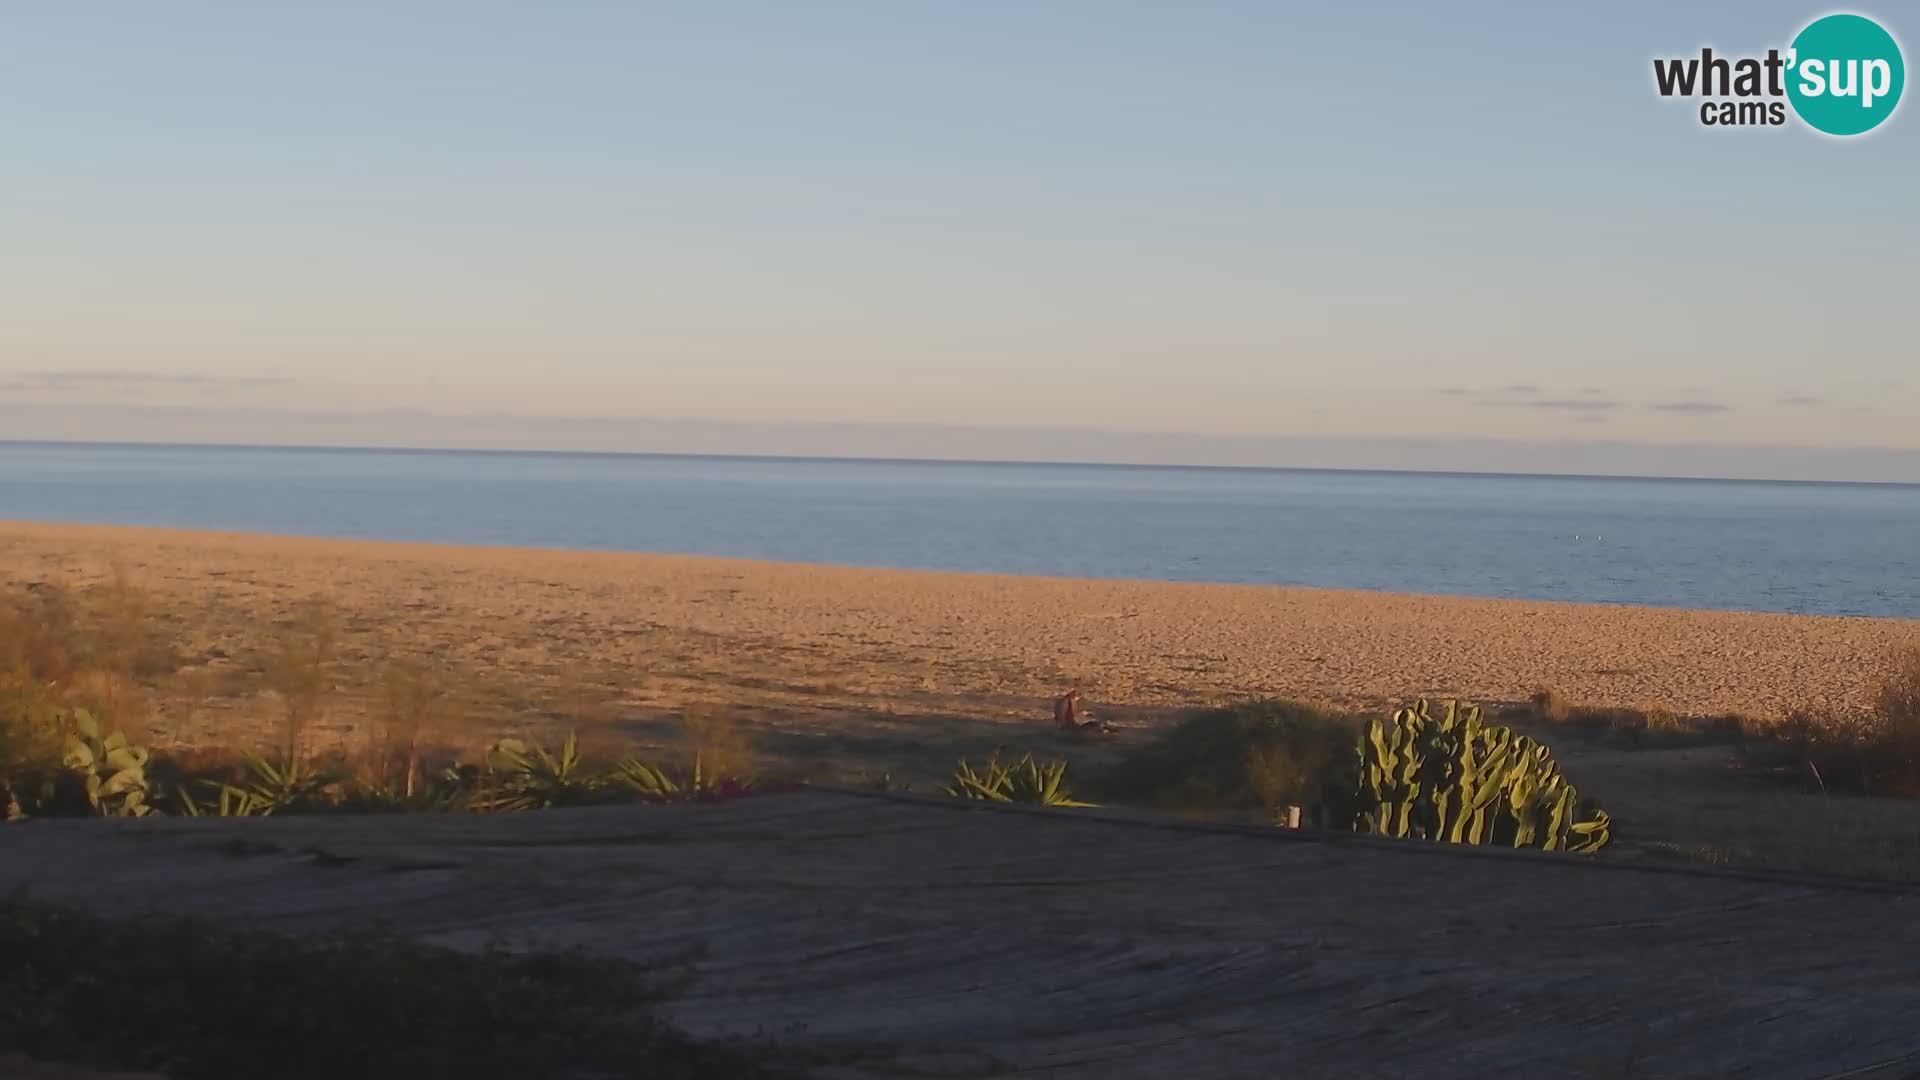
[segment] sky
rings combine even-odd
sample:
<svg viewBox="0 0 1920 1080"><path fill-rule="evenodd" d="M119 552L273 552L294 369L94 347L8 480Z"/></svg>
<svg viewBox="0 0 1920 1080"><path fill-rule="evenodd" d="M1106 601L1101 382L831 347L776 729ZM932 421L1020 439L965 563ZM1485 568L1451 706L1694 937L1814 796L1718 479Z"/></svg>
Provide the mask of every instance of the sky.
<svg viewBox="0 0 1920 1080"><path fill-rule="evenodd" d="M1800 127L1712 130L1652 88L1654 56L1764 53L1828 7L1778 3L1402 4L888 2L173 3L6 4L0 15L0 438L435 445L1771 475L1920 480L1914 254L1920 238L1920 119L1911 103L1871 136L1836 141ZM1857 9L1920 41L1920 10L1886 4Z"/></svg>

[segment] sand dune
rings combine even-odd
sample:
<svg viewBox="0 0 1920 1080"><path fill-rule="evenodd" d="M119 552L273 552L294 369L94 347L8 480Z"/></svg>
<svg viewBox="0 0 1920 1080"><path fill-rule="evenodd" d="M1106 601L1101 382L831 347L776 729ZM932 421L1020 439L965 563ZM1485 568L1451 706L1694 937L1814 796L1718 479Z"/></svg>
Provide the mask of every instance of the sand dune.
<svg viewBox="0 0 1920 1080"><path fill-rule="evenodd" d="M35 581L99 582L118 560L147 591L179 650L180 671L155 683L157 737L191 740L259 709L257 674L280 622L309 596L329 597L341 617L344 701L374 693L376 661L393 655L431 659L458 684L471 723L521 725L556 718L615 718L705 704L758 709L818 728L844 716L891 717L904 737L930 717L1028 721L1044 715L1043 700L1071 682L1108 707L1154 710L1255 695L1286 695L1365 705L1421 694L1513 701L1546 684L1583 703L1666 707L1680 712L1776 714L1801 702L1859 700L1896 649L1920 643L1920 622L1469 599L1272 587L1031 578L844 568L660 555L397 544L60 524L0 523L0 584L13 589ZM345 708L335 722L351 728L356 710Z"/></svg>

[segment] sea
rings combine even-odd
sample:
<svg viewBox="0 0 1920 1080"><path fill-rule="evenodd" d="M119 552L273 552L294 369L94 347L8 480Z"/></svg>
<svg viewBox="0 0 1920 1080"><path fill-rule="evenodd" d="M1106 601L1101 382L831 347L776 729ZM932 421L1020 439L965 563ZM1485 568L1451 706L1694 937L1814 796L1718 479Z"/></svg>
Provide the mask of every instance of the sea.
<svg viewBox="0 0 1920 1080"><path fill-rule="evenodd" d="M1035 575L1239 583L1774 612L1920 618L1920 486L1906 485L1206 467L856 460L621 454L0 442L0 519L79 522L403 541L679 553L846 565Z"/></svg>

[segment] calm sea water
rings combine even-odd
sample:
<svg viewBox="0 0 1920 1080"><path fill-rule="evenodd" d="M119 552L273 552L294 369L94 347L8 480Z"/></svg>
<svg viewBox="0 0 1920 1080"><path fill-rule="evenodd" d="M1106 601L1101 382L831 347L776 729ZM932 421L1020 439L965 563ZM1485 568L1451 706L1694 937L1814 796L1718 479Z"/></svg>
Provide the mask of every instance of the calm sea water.
<svg viewBox="0 0 1920 1080"><path fill-rule="evenodd" d="M1074 576L1255 583L1790 612L1920 617L1920 487L1480 475L467 452L375 451L0 443L0 519L112 523L394 540L674 552L858 565Z"/></svg>

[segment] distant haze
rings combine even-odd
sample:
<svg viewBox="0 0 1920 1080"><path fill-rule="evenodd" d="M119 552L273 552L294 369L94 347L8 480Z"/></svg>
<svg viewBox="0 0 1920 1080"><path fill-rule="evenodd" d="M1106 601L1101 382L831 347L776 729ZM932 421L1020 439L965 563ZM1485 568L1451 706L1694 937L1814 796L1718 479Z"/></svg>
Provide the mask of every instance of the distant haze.
<svg viewBox="0 0 1920 1080"><path fill-rule="evenodd" d="M1369 436L1248 436L1057 429L835 424L761 424L601 417L449 416L401 411L371 413L82 407L35 408L0 404L0 439L70 441L72 431L109 433L103 441L441 449L490 449L830 457L1333 468L1920 483L1920 451L1903 449L1635 443L1599 440L1575 442L1480 438Z"/></svg>

